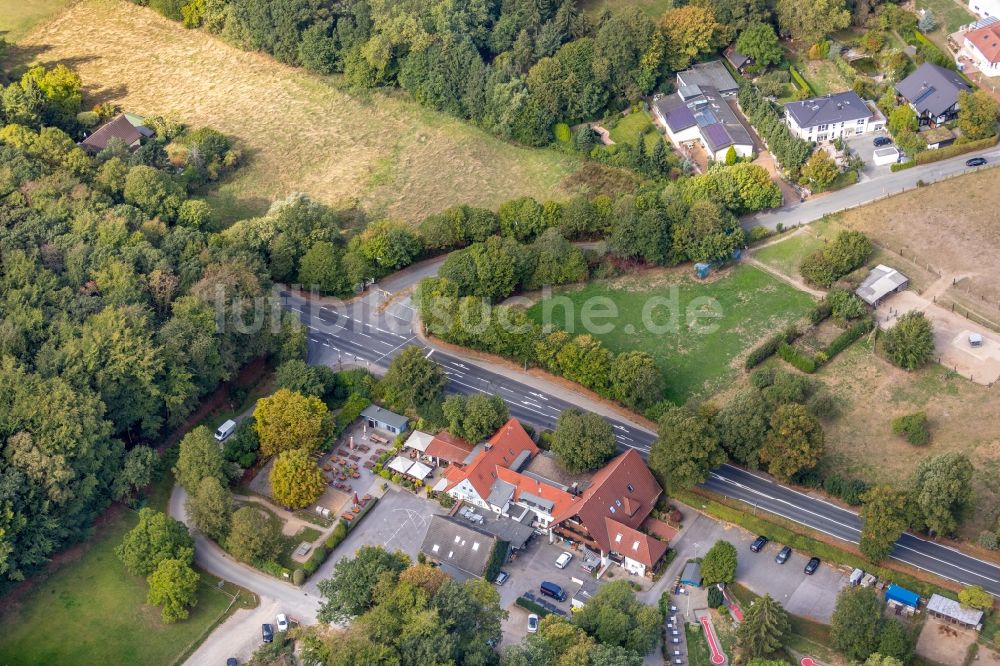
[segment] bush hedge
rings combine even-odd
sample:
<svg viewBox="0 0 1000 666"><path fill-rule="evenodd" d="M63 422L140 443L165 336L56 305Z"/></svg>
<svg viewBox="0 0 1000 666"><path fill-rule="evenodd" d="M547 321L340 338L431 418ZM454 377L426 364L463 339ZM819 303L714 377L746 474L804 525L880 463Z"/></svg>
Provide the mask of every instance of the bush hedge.
<svg viewBox="0 0 1000 666"><path fill-rule="evenodd" d="M784 360L801 371L810 374L816 371L817 365L814 358L805 354L788 343L782 342L778 348L778 355Z"/></svg>
<svg viewBox="0 0 1000 666"><path fill-rule="evenodd" d="M484 577L486 581L491 582L495 579L501 568L505 562L507 554L509 550L509 542L502 540L498 540L495 545L491 553L491 556L484 573Z"/></svg>
<svg viewBox="0 0 1000 666"><path fill-rule="evenodd" d="M724 601L723 593L719 589L717 586L713 585L708 589L707 599L707 603L710 608L718 608L723 605Z"/></svg>
<svg viewBox="0 0 1000 666"><path fill-rule="evenodd" d="M800 89L811 94L815 94L813 88L805 78L801 76L801 75L794 66L789 66L789 72L792 79Z"/></svg>
<svg viewBox="0 0 1000 666"><path fill-rule="evenodd" d="M872 330L874 327L874 321L871 317L867 317L853 324L830 343L823 351L829 359L835 356Z"/></svg>
<svg viewBox="0 0 1000 666"><path fill-rule="evenodd" d="M796 326L790 326L774 336L770 338L750 352L745 361L744 366L746 370L750 370L759 365L768 358L778 352L779 347L783 344L790 344L800 337L801 333Z"/></svg>
<svg viewBox="0 0 1000 666"><path fill-rule="evenodd" d="M522 596L517 598L515 603L531 613L535 613L541 618L552 613L542 606Z"/></svg>
<svg viewBox="0 0 1000 666"><path fill-rule="evenodd" d="M891 164L890 167L891 172L896 172L907 169L912 168L918 165L917 161L912 160L904 162L899 162Z"/></svg>
<svg viewBox="0 0 1000 666"><path fill-rule="evenodd" d="M926 164L950 158L955 156L993 146L997 144L998 140L998 136L994 136L983 139L961 143L956 143L939 149L923 151L917 154L913 160L915 164Z"/></svg>

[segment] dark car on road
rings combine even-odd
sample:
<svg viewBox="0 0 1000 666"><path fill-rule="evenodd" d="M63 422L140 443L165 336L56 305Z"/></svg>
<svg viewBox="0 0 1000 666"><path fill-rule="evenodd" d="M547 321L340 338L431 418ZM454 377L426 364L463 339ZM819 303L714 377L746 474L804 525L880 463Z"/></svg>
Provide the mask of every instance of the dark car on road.
<svg viewBox="0 0 1000 666"><path fill-rule="evenodd" d="M970 159L965 162L965 165L969 167L975 167L985 165L987 162L986 158L982 157L976 157Z"/></svg>
<svg viewBox="0 0 1000 666"><path fill-rule="evenodd" d="M274 634L272 625L266 623L262 625L262 638L265 643L271 643L273 640L273 636Z"/></svg>
<svg viewBox="0 0 1000 666"><path fill-rule="evenodd" d="M817 557L812 557L805 566L804 571L805 574L810 575L814 574L820 566L821 560Z"/></svg>
<svg viewBox="0 0 1000 666"><path fill-rule="evenodd" d="M768 538L764 536L758 536L753 542L750 547L751 551L756 553L761 551L765 546L768 542Z"/></svg>
<svg viewBox="0 0 1000 666"><path fill-rule="evenodd" d="M784 564L790 557L792 553L792 549L788 546L784 546L778 553L775 558L776 563L780 564Z"/></svg>
<svg viewBox="0 0 1000 666"><path fill-rule="evenodd" d="M892 142L890 138L882 136L873 138L873 143L874 147L881 147L891 145Z"/></svg>

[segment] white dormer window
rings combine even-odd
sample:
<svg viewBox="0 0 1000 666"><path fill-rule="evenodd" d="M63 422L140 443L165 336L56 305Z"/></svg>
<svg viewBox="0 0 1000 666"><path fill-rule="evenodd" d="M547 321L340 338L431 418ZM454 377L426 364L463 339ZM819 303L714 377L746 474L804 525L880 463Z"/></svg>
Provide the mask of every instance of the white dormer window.
<svg viewBox="0 0 1000 666"><path fill-rule="evenodd" d="M636 540L633 545L633 549L634 551L638 551L640 546L640 541Z"/></svg>
<svg viewBox="0 0 1000 666"><path fill-rule="evenodd" d="M454 538L454 543L458 544L461 540L461 537L457 535Z"/></svg>
<svg viewBox="0 0 1000 666"><path fill-rule="evenodd" d="M439 546L438 544L434 544L432 547L432 552L434 553L438 553L439 551Z"/></svg>
<svg viewBox="0 0 1000 666"><path fill-rule="evenodd" d="M615 540L616 543L620 543L622 539L622 535L620 533L616 535Z"/></svg>
<svg viewBox="0 0 1000 666"><path fill-rule="evenodd" d="M449 559L453 558L454 552L455 551L449 551L448 556Z"/></svg>
<svg viewBox="0 0 1000 666"><path fill-rule="evenodd" d="M612 514L616 513L616 509L614 506L610 506L610 511Z"/></svg>
<svg viewBox="0 0 1000 666"><path fill-rule="evenodd" d="M472 547L473 552L478 551L479 547L479 543L478 542L474 542L474 543Z"/></svg>
<svg viewBox="0 0 1000 666"><path fill-rule="evenodd" d="M632 484L628 483L630 484L627 484L627 491L631 493L635 491L635 490Z"/></svg>
<svg viewBox="0 0 1000 666"><path fill-rule="evenodd" d="M616 499L615 502L616 506L621 507L622 505L620 499Z"/></svg>

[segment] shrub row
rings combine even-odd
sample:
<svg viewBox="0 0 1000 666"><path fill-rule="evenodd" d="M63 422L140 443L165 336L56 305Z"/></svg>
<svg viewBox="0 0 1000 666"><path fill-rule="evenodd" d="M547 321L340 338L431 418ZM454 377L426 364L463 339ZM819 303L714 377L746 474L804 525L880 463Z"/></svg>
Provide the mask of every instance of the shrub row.
<svg viewBox="0 0 1000 666"><path fill-rule="evenodd" d="M970 141L965 143L957 143L939 149L923 151L917 154L913 161L917 164L926 164L950 158L959 155L996 145L998 141L998 136L994 136L974 141Z"/></svg>
<svg viewBox="0 0 1000 666"><path fill-rule="evenodd" d="M778 355L784 360L801 371L809 374L814 373L817 367L817 363L814 358L802 352L788 343L782 342L778 348Z"/></svg>
<svg viewBox="0 0 1000 666"><path fill-rule="evenodd" d="M356 393L352 393L347 399L341 409L336 416L334 420L334 438L339 437L346 429L351 424L360 416L361 412L370 405L370 399L363 395Z"/></svg>
<svg viewBox="0 0 1000 666"><path fill-rule="evenodd" d="M793 175L797 175L802 166L813 152L813 143L799 138L792 134L773 104L763 96L755 86L740 78L741 83L738 99L740 107L757 130L780 165Z"/></svg>
<svg viewBox="0 0 1000 666"><path fill-rule="evenodd" d="M812 87L805 78L801 76L801 75L794 66L789 66L789 72L796 85L802 90L812 95L814 91Z"/></svg>
<svg viewBox="0 0 1000 666"><path fill-rule="evenodd" d="M871 317L867 317L853 324L834 339L824 350L827 359L831 359L870 331L874 328L874 321Z"/></svg>
<svg viewBox="0 0 1000 666"><path fill-rule="evenodd" d="M507 554L509 550L509 542L502 540L498 540L494 546L491 556L484 573L484 577L486 581L491 582L495 579L501 568L505 562Z"/></svg>
<svg viewBox="0 0 1000 666"><path fill-rule="evenodd" d="M824 321L830 317L832 313L832 304L828 298L825 298L817 304L810 313L810 320L813 325L816 325Z"/></svg>
<svg viewBox="0 0 1000 666"><path fill-rule="evenodd" d="M333 530L321 546L315 548L311 557L303 563L301 569L296 569L292 576L292 582L299 586L320 567L346 537L349 533L374 506L379 498L372 498L356 517L349 522L342 519L338 520Z"/></svg>
<svg viewBox="0 0 1000 666"><path fill-rule="evenodd" d="M890 165L891 172L896 172L907 169L912 168L919 164L914 160L910 160L905 162L897 162ZM926 151L929 152L939 152L937 151Z"/></svg>
<svg viewBox="0 0 1000 666"><path fill-rule="evenodd" d="M515 603L531 613L535 613L541 618L551 614L551 612L542 606L530 600L523 596L517 598Z"/></svg>
<svg viewBox="0 0 1000 666"><path fill-rule="evenodd" d="M790 326L783 331L773 336L751 351L745 361L744 365L746 370L750 370L759 365L773 355L778 352L779 347L783 344L790 344L800 337L801 333L796 326Z"/></svg>

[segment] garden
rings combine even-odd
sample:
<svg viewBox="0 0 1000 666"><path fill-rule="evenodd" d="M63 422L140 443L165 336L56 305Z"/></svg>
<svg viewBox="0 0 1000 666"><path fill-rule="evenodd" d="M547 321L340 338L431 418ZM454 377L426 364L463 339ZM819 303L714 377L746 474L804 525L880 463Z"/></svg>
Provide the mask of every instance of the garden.
<svg viewBox="0 0 1000 666"><path fill-rule="evenodd" d="M586 302L610 303L617 311L617 318L602 320L602 325L611 327L605 332L591 331L607 348L616 353L638 350L651 354L665 375L667 399L680 404L695 396L712 394L737 373L734 361L764 336L804 317L814 305L810 296L752 266L738 265L713 274L705 281L694 279L690 266L645 271L621 278L593 282L580 287L557 290L553 296L568 298L552 305L550 324L575 333L587 333L580 321ZM546 306L540 301L528 309L528 317L542 324ZM713 326L711 332L701 331L696 322ZM684 320L686 314L698 315L699 319Z"/></svg>

